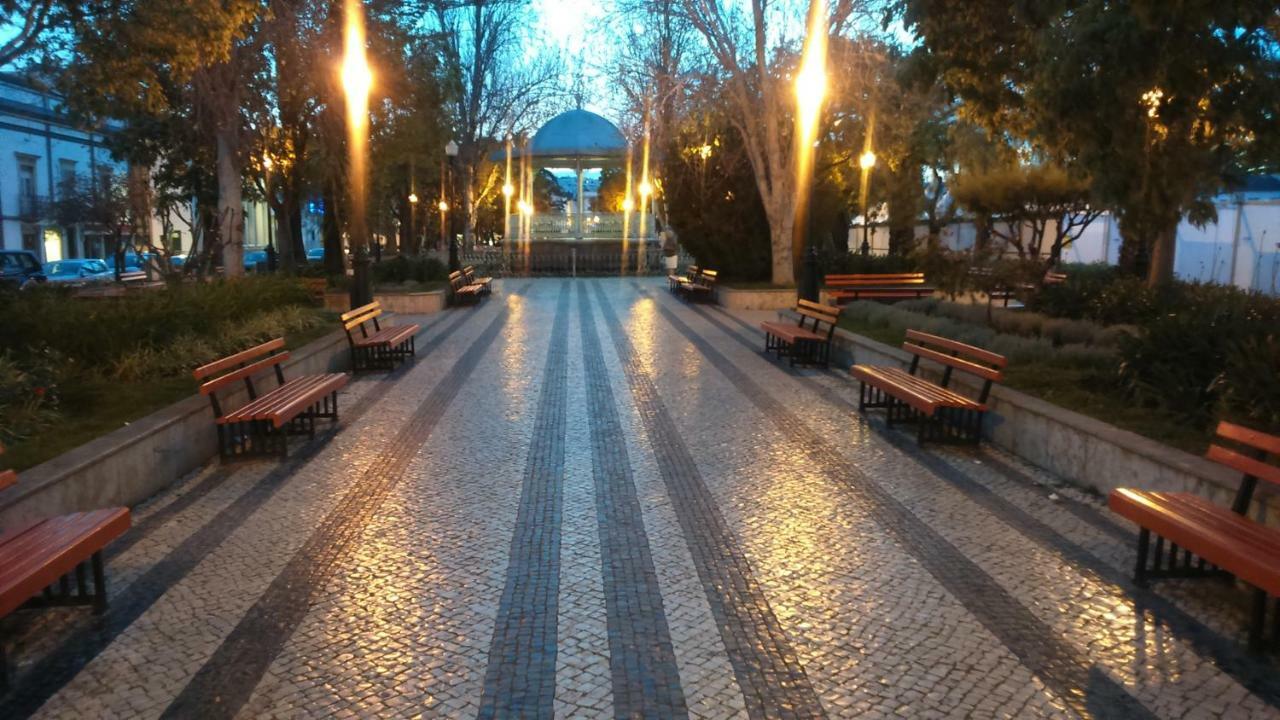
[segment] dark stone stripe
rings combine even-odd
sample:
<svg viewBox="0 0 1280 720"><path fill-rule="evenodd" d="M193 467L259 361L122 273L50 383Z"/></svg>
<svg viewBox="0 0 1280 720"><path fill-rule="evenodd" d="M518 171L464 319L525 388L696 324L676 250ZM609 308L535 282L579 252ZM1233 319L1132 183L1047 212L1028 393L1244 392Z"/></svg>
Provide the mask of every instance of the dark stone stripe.
<svg viewBox="0 0 1280 720"><path fill-rule="evenodd" d="M999 495L984 484L898 432L892 430L880 419L858 414L856 404L833 394L812 376L799 376L799 381L811 387L822 401L839 410L850 410L854 422L863 422L895 448L1044 549L1056 554L1096 582L1113 586L1131 597L1139 612L1150 612L1176 637L1270 706L1280 708L1280 681L1270 663L1249 654L1239 640L1222 635L1155 590L1135 586L1127 572L1117 569L1031 514L1014 502ZM1060 506L1124 543L1135 542L1136 535L1106 520L1093 508L1071 501ZM980 453L983 461L1014 482L1034 483L1029 477L988 453ZM763 335L753 338L735 332L704 313L708 321L746 347L761 351Z"/></svg>
<svg viewBox="0 0 1280 720"><path fill-rule="evenodd" d="M65 631L67 638L14 683L14 692L0 701L0 717L26 717L33 713L97 656L175 584L183 578L242 524L244 520L293 478L301 468L318 455L341 429L353 424L397 383L387 382L368 393L349 409L342 412L339 426L323 432L265 475L235 500L174 548L163 558L112 598L106 615L76 623ZM418 349L419 361L442 344L461 323L462 317Z"/></svg>
<svg viewBox="0 0 1280 720"><path fill-rule="evenodd" d="M559 575L565 458L567 394L569 282L561 283L535 420L532 440L529 448L510 551L505 584L491 642L479 718L553 718L557 651Z"/></svg>
<svg viewBox="0 0 1280 720"><path fill-rule="evenodd" d="M1102 672L1085 656L1039 619L953 545L844 456L784 404L780 402L679 318L665 303L655 303L659 313L699 351L724 377L797 447L849 491L850 498L924 568L1064 702L1081 714L1123 718L1155 717L1145 706Z"/></svg>
<svg viewBox="0 0 1280 720"><path fill-rule="evenodd" d="M657 577L621 425L587 291L579 291L579 306L596 507L601 550L615 718L682 718L688 715Z"/></svg>
<svg viewBox="0 0 1280 720"><path fill-rule="evenodd" d="M751 718L782 717L813 718L826 717L819 700L736 539L719 510L677 428L642 362L635 356L632 345L609 302L596 282L592 284L647 434L674 511L698 574Z"/></svg>
<svg viewBox="0 0 1280 720"><path fill-rule="evenodd" d="M508 319L508 311L503 307L437 384L394 438L380 450L367 470L349 484L349 489L195 675L161 716L167 718L231 718L241 709L276 656L296 630L340 562L345 558L393 489L401 482L406 468L429 437Z"/></svg>

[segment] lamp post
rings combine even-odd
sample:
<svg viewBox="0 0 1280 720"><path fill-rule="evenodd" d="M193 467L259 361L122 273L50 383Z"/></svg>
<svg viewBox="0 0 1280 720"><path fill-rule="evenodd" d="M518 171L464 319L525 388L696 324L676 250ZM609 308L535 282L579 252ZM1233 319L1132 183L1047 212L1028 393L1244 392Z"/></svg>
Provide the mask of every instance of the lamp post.
<svg viewBox="0 0 1280 720"><path fill-rule="evenodd" d="M797 106L794 154L795 188L792 246L793 276L798 282L798 297L817 302L819 293L818 264L817 252L809 236L811 192L816 140L822 107L827 89L827 79L825 68L827 45L827 12L824 0L811 0L803 56L794 82ZM798 271L794 263L802 257L803 261Z"/></svg>
<svg viewBox="0 0 1280 720"><path fill-rule="evenodd" d="M418 247L414 227L414 223L419 197L412 189L407 198L410 204L408 221L409 231L409 242L410 246L409 250L414 256L418 254ZM403 247L400 252L406 252Z"/></svg>
<svg viewBox="0 0 1280 720"><path fill-rule="evenodd" d="M266 251L267 263L268 272L274 273L277 269L277 254L273 240L273 217L272 190L270 177L273 166L273 161L270 155L264 155L263 162L265 177L265 184L267 212L267 225L268 243Z"/></svg>
<svg viewBox="0 0 1280 720"><path fill-rule="evenodd" d="M869 209L867 205L868 200L870 172L876 164L876 155L869 148L859 157L859 162L863 175L861 198L863 217L864 236L860 251L864 257L870 254L869 234L870 222L871 224Z"/></svg>
<svg viewBox="0 0 1280 720"><path fill-rule="evenodd" d="M369 250L365 224L366 152L369 120L368 115L368 100L372 83L372 74L365 55L365 39L363 10L360 0L345 0L344 57L341 70L342 83L346 94L349 138L350 182L352 190L352 205L348 231L353 245L353 274L350 292L351 308L361 307L372 302Z"/></svg>
<svg viewBox="0 0 1280 720"><path fill-rule="evenodd" d="M442 235L447 237L449 256L449 271L456 271L460 269L460 265L456 240L452 231L452 218L447 215L448 207L447 196L442 191L442 199L440 205L442 224ZM448 190L452 190L452 178L455 164L459 151L459 146L452 138L445 146L444 151L448 161L448 179L445 186Z"/></svg>

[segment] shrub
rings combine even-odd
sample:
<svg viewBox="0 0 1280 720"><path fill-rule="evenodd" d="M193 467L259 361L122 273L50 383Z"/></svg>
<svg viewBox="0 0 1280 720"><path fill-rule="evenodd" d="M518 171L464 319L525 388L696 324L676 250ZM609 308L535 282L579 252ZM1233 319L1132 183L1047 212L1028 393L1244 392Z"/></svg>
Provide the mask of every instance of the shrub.
<svg viewBox="0 0 1280 720"><path fill-rule="evenodd" d="M401 255L389 260L371 265L375 284L385 284L415 282L423 283L441 281L447 281L449 272L446 265L436 258L420 257L410 257Z"/></svg>
<svg viewBox="0 0 1280 720"><path fill-rule="evenodd" d="M20 365L13 353L7 350L0 354L0 443L14 444L44 429L57 420L59 398L56 369L60 359L50 349L44 349L26 354L24 363Z"/></svg>
<svg viewBox="0 0 1280 720"><path fill-rule="evenodd" d="M897 255L864 255L846 251L829 253L819 259L823 274L884 274L914 272L919 270L917 260L912 257Z"/></svg>
<svg viewBox="0 0 1280 720"><path fill-rule="evenodd" d="M1280 337L1273 333L1246 338L1233 342L1227 352L1226 368L1215 381L1213 388L1221 397L1221 417L1267 432L1280 433Z"/></svg>

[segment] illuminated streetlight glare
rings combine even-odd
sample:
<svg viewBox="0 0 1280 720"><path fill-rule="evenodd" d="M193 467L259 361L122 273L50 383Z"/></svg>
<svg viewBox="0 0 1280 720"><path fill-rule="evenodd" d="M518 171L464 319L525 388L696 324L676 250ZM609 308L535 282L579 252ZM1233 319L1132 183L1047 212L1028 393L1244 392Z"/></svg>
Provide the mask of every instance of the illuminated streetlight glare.
<svg viewBox="0 0 1280 720"><path fill-rule="evenodd" d="M627 196L622 201L622 209L626 212L631 212L634 208L634 202L631 197Z"/></svg>
<svg viewBox="0 0 1280 720"><path fill-rule="evenodd" d="M438 204L438 208L442 213L448 211L449 207L447 201L441 200Z"/></svg>
<svg viewBox="0 0 1280 720"><path fill-rule="evenodd" d="M642 198L646 198L652 194L652 187L648 180L642 180L638 187L638 191Z"/></svg>
<svg viewBox="0 0 1280 720"><path fill-rule="evenodd" d="M408 197L408 201L413 204L419 203L419 196L415 193L411 192Z"/></svg>
<svg viewBox="0 0 1280 720"><path fill-rule="evenodd" d="M507 182L502 188L503 195L509 198L514 194L515 189L513 185Z"/></svg>
<svg viewBox="0 0 1280 720"><path fill-rule="evenodd" d="M263 160L263 166L266 171L270 172L273 167L273 161L270 155L264 155Z"/></svg>
<svg viewBox="0 0 1280 720"><path fill-rule="evenodd" d="M876 165L877 159L873 151L868 150L859 157L859 165L864 170L870 170Z"/></svg>

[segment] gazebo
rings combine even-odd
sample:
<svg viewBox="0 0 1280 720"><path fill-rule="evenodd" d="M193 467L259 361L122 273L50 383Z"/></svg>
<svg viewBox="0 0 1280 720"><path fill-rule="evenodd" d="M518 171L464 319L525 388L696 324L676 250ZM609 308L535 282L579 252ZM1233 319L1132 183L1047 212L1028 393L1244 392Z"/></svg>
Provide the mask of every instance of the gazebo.
<svg viewBox="0 0 1280 720"><path fill-rule="evenodd" d="M573 109L557 115L544 124L534 135L527 148L513 148L512 161L528 159L533 169L554 168L572 168L576 175L576 197L571 219L554 216L536 216L531 226L531 240L621 240L623 232L623 215L619 213L595 213L588 219L583 180L585 170L625 166L629 146L622 133L612 122L597 114L581 109ZM633 223L631 232L641 239L652 237L650 212L643 229Z"/></svg>

